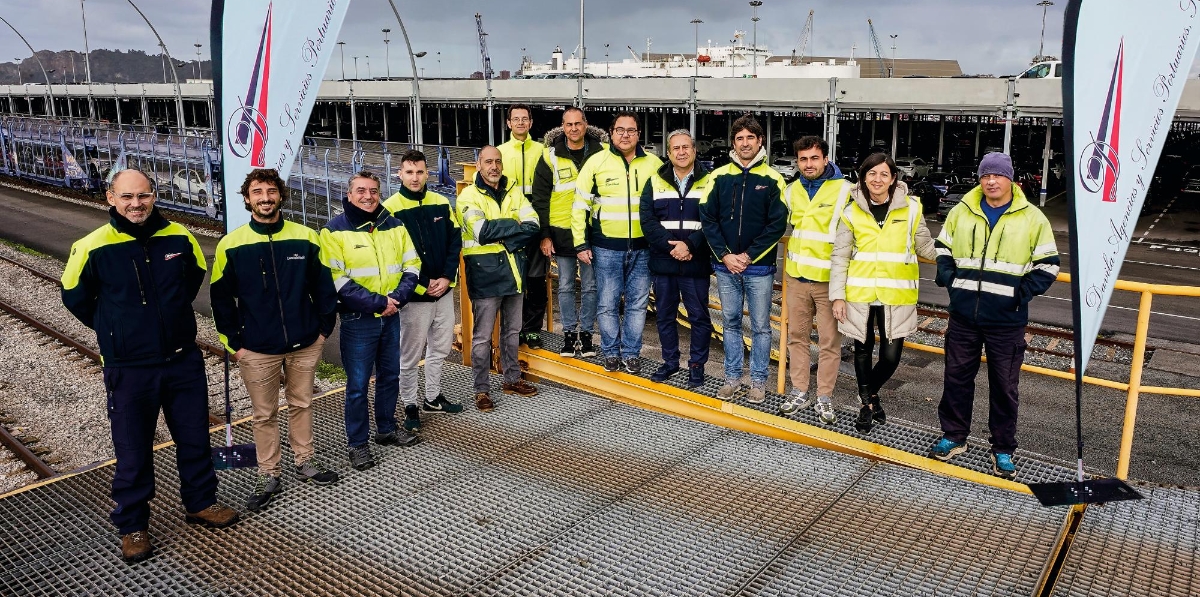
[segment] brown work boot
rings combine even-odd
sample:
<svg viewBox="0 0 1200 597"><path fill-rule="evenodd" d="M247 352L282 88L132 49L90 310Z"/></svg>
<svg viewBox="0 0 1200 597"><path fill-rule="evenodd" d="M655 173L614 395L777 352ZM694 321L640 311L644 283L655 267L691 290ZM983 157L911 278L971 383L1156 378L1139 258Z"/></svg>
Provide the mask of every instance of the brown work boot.
<svg viewBox="0 0 1200 597"><path fill-rule="evenodd" d="M489 393L485 392L478 392L475 396L475 401L477 409L482 412L491 412L494 408L494 403L491 399Z"/></svg>
<svg viewBox="0 0 1200 597"><path fill-rule="evenodd" d="M201 524L210 528L224 528L232 525L239 520L239 515L237 511L229 507L215 502L214 504L196 513L187 513L185 517L186 522L192 524Z"/></svg>
<svg viewBox="0 0 1200 597"><path fill-rule="evenodd" d="M136 563L144 560L150 557L153 553L154 549L147 531L143 530L127 534L121 536L121 545L122 559L128 564Z"/></svg>
<svg viewBox="0 0 1200 597"><path fill-rule="evenodd" d="M524 380L519 380L513 383L506 383L502 384L502 391L506 394L516 394L525 397L529 397L537 395L538 391L536 387Z"/></svg>

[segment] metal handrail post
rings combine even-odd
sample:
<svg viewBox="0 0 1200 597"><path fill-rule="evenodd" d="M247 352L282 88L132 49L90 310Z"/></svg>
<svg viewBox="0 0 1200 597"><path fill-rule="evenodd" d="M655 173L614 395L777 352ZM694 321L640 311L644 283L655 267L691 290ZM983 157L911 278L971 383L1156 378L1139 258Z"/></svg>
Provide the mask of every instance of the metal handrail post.
<svg viewBox="0 0 1200 597"><path fill-rule="evenodd" d="M787 351L788 325L789 325L788 317L787 300L788 284L786 272L782 277L782 288L780 322L780 333L777 384L777 392L784 395L786 388L786 381L788 365L787 360L788 356Z"/></svg>
<svg viewBox="0 0 1200 597"><path fill-rule="evenodd" d="M1131 453L1144 364L1144 355L1146 348L1153 293L1148 290L1141 293L1129 384L1116 473L1117 479L1126 480L1128 475Z"/></svg>

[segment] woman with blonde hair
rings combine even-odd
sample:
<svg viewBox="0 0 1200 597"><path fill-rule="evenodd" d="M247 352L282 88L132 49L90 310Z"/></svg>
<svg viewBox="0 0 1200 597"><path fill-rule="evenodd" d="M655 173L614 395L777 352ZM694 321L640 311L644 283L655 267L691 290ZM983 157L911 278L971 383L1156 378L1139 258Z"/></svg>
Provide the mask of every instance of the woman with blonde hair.
<svg viewBox="0 0 1200 597"><path fill-rule="evenodd" d="M891 157L882 153L868 155L859 169L859 182L851 192L851 200L841 215L832 257L829 295L840 332L854 340L854 361L861 406L855 429L863 433L869 432L876 423L883 424L887 419L880 403L879 390L897 369L905 337L916 330L919 275L918 256L931 260L936 258L934 243L924 221L919 199L908 196L908 188L899 178L899 170ZM879 337L879 361L872 364L876 332Z"/></svg>

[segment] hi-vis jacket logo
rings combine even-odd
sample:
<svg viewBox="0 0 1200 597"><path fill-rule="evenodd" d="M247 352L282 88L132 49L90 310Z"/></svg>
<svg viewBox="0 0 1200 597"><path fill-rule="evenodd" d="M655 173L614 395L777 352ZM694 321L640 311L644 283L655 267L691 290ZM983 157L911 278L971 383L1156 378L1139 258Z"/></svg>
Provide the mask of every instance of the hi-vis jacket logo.
<svg viewBox="0 0 1200 597"><path fill-rule="evenodd" d="M164 257L164 261L171 260L183 254L181 252L177 252L175 253L167 253Z"/></svg>
<svg viewBox="0 0 1200 597"><path fill-rule="evenodd" d="M265 145L268 135L268 118L267 107L271 57L272 4L268 5L252 76L245 97L239 99L242 105L233 111L227 124L226 136L232 153L239 158L249 157L251 166L258 168L265 167Z"/></svg>
<svg viewBox="0 0 1200 597"><path fill-rule="evenodd" d="M1085 190L1093 194L1099 193L1103 202L1116 202L1117 184L1120 170L1119 146L1123 69L1123 37L1117 53L1105 106L1098 129L1091 143L1084 148L1079 161L1080 180Z"/></svg>

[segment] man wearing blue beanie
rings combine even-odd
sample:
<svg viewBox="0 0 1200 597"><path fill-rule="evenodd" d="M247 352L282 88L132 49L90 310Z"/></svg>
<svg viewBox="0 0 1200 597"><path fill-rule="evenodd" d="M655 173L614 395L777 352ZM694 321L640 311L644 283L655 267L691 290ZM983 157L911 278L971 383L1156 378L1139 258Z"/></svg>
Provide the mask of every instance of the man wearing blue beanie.
<svg viewBox="0 0 1200 597"><path fill-rule="evenodd" d="M945 461L967 450L966 440L970 430L976 380L983 346L987 347L990 404L989 423L993 474L1010 479L1017 473L1012 456L1016 448L1019 375L1026 347L1025 329L1028 319L1028 302L1048 289L1059 273L1059 258L1052 229L1044 214L1027 200L1019 186L1013 183L1014 172L1010 156L996 152L983 156L978 169L979 185L964 196L961 202L950 210L936 242L938 271L935 283L948 289L950 300L950 316L945 338L945 373L943 394L938 410L943 435L930 450L930 456Z"/></svg>

